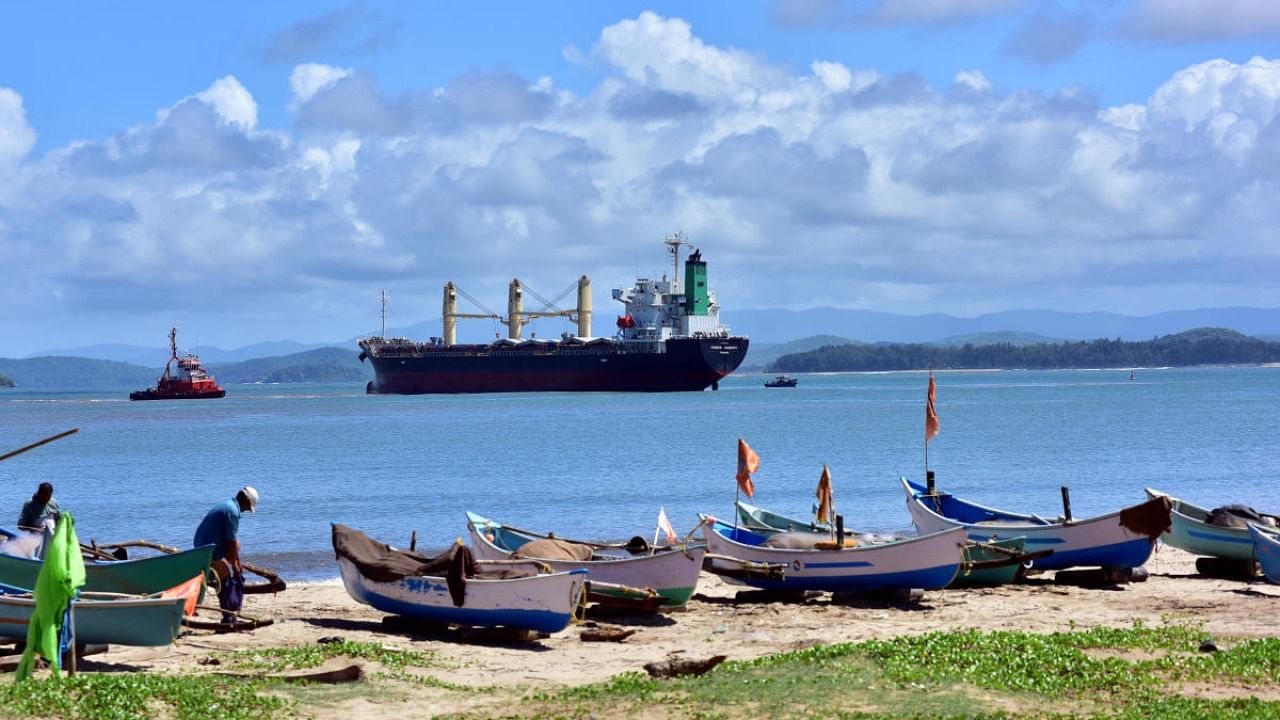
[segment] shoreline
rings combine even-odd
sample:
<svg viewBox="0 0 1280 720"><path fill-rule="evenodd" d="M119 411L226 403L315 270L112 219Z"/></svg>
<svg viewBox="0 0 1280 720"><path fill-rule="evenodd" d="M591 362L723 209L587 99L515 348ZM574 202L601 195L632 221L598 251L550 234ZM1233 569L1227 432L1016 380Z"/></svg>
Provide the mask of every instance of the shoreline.
<svg viewBox="0 0 1280 720"><path fill-rule="evenodd" d="M560 632L525 643L503 632L453 630L420 635L388 630L381 621L385 614L351 600L339 579L294 583L283 594L246 596L244 613L274 620L273 625L246 633L219 635L190 629L168 648L113 648L85 668L108 670L117 665L158 672L210 672L206 657L217 652L315 645L320 638L338 636L347 641L370 642L436 654L442 665L430 673L441 681L476 688L499 688L514 691L557 689L603 681L624 672L642 671L643 665L672 657L699 658L720 654L739 661L826 644L920 634L937 630L1016 630L1043 633L1101 627L1189 625L1202 629L1206 638L1248 638L1280 636L1280 629L1271 618L1280 596L1280 588L1264 582L1205 578L1195 574L1195 555L1162 545L1148 564L1148 581L1109 588L1085 588L1055 584L1049 572L1017 585L926 592L922 601L910 603L864 598L836 601L826 592L799 602L771 601L704 572L688 608L661 615L589 615L586 621L637 630L623 643L584 642L579 636L585 625L575 624ZM319 717L341 717L352 708L341 702ZM449 706L447 697L438 712L466 709ZM412 701L394 714L410 715Z"/></svg>

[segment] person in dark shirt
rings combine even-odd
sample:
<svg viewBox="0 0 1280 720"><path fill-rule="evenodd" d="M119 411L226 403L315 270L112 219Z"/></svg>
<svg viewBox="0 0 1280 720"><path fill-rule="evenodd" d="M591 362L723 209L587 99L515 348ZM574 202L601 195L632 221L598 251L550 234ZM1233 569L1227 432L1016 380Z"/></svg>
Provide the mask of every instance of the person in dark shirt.
<svg viewBox="0 0 1280 720"><path fill-rule="evenodd" d="M241 548L238 538L239 521L243 512L255 513L259 497L258 492L251 486L244 486L233 498L220 502L208 511L196 530L193 541L193 547L214 545L211 565L219 582L219 603L224 612L224 622L232 622L235 615L229 614L241 609L244 581L240 554Z"/></svg>
<svg viewBox="0 0 1280 720"><path fill-rule="evenodd" d="M18 522L19 528L38 532L46 530L46 523L52 520L49 529L56 523L61 513L60 507L53 495L53 486L47 482L42 482L32 498L24 504Z"/></svg>

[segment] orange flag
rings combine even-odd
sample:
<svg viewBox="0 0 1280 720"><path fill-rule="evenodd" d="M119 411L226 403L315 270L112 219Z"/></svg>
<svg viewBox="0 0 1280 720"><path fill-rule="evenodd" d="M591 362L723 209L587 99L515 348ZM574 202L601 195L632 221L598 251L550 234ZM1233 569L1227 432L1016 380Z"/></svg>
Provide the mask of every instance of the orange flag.
<svg viewBox="0 0 1280 720"><path fill-rule="evenodd" d="M819 524L827 524L833 508L833 493L831 483L831 479L828 467L824 464L823 470L818 484L816 494L819 502L816 519Z"/></svg>
<svg viewBox="0 0 1280 720"><path fill-rule="evenodd" d="M738 442L738 467L736 477L740 489L750 500L753 496L754 488L750 473L757 472L759 465L759 456L740 438Z"/></svg>
<svg viewBox="0 0 1280 720"><path fill-rule="evenodd" d="M939 420L936 411L936 395L937 393L935 381L931 370L928 385L925 425L925 436L926 442L936 436L939 431Z"/></svg>

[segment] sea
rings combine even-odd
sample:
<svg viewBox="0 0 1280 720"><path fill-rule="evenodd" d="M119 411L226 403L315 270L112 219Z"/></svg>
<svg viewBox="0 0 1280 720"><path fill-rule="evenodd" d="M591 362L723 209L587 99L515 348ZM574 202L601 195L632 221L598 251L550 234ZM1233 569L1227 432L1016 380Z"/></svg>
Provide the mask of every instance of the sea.
<svg viewBox="0 0 1280 720"><path fill-rule="evenodd" d="M539 393L472 395L369 396L361 384L232 385L222 400L129 402L126 392L34 392L0 389L0 454L74 427L79 433L0 462L0 527L15 526L21 507L43 480L53 483L60 506L74 515L80 540L101 543L145 539L186 548L205 511L250 484L262 495L258 513L244 515L239 532L247 559L297 581L337 577L331 546L330 523L344 523L397 547L442 548L466 535L465 511L517 527L594 540L653 539L660 507L682 535L697 526L699 513L732 518L739 437L760 454L753 503L784 514L810 517L823 464L832 472L836 510L849 528L872 531L902 531L911 527L899 478L923 479L926 463L924 432L927 372L801 374L796 388L764 388L761 374L734 374L716 390L697 393ZM1272 512L1280 511L1280 366L1042 371L943 371L935 373L940 433L927 444L927 462L941 489L992 507L1060 516L1063 486L1068 488L1074 518L1106 513L1142 500L1149 486L1207 507L1239 502Z"/></svg>

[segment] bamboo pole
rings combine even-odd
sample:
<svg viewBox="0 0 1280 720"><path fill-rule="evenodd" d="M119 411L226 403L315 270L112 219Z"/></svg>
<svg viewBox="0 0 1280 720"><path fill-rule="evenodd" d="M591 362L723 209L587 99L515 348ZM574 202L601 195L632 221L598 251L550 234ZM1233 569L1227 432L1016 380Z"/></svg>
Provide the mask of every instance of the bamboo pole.
<svg viewBox="0 0 1280 720"><path fill-rule="evenodd" d="M74 428L69 430L62 432L0 456L0 461L6 460L41 446L79 432L79 428Z"/></svg>

